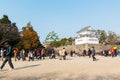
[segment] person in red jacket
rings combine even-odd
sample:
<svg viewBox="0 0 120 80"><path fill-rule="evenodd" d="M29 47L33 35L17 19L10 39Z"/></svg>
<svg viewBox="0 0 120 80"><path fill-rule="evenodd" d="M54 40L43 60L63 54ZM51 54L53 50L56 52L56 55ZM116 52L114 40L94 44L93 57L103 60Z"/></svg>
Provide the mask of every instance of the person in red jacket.
<svg viewBox="0 0 120 80"><path fill-rule="evenodd" d="M112 57L116 56L115 55L115 51L112 47L111 52Z"/></svg>
<svg viewBox="0 0 120 80"><path fill-rule="evenodd" d="M19 50L18 48L15 48L13 52L14 53L14 57L15 61L17 61L18 57L17 57Z"/></svg>

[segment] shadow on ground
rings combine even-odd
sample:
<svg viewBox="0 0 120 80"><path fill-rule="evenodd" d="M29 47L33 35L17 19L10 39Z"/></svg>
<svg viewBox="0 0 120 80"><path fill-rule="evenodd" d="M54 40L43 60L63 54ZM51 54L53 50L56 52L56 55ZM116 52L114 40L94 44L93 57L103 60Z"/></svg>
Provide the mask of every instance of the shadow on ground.
<svg viewBox="0 0 120 80"><path fill-rule="evenodd" d="M29 68L40 66L40 64L35 64L37 65L32 65L21 67L14 69L17 70Z"/></svg>
<svg viewBox="0 0 120 80"><path fill-rule="evenodd" d="M6 76L1 76L0 74L0 80L4 79Z"/></svg>

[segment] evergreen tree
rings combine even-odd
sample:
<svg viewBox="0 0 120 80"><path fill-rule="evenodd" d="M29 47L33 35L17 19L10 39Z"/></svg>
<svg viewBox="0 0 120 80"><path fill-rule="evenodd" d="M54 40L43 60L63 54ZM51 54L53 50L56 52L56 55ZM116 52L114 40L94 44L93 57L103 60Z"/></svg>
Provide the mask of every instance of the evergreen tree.
<svg viewBox="0 0 120 80"><path fill-rule="evenodd" d="M61 40L57 41L50 42L52 43L50 45L54 47L64 46L71 45L73 44L74 40L71 36L70 38L62 38Z"/></svg>
<svg viewBox="0 0 120 80"><path fill-rule="evenodd" d="M52 32L49 32L44 42L45 43L49 43L49 44L54 41L58 41L59 39L57 35L57 32L56 34L53 30Z"/></svg>

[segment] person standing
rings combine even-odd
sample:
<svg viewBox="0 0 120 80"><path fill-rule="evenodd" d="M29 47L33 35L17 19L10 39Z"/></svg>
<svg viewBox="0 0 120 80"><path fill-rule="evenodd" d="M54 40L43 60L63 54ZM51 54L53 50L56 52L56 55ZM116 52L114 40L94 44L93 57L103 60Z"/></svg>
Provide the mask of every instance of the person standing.
<svg viewBox="0 0 120 80"><path fill-rule="evenodd" d="M88 54L89 58L91 58L91 54L92 52L90 48L88 50Z"/></svg>
<svg viewBox="0 0 120 80"><path fill-rule="evenodd" d="M67 54L65 48L63 48L62 52L63 60L66 60L66 56Z"/></svg>
<svg viewBox="0 0 120 80"><path fill-rule="evenodd" d="M46 54L45 49L46 48L42 48L41 53L41 58L40 59L42 59L42 58L45 59L45 52Z"/></svg>
<svg viewBox="0 0 120 80"><path fill-rule="evenodd" d="M5 52L4 48L1 48L0 52L1 54L1 60L3 61L4 56L4 52Z"/></svg>
<svg viewBox="0 0 120 80"><path fill-rule="evenodd" d="M25 51L26 50L22 49L22 61L25 61L26 59L25 55Z"/></svg>
<svg viewBox="0 0 120 80"><path fill-rule="evenodd" d="M5 55L6 56L5 59L2 64L0 68L2 70L5 65L7 62L8 60L9 65L11 68L11 70L15 68L14 67L11 59L12 57L12 47L8 41L7 42L6 40L5 45L7 49Z"/></svg>
<svg viewBox="0 0 120 80"><path fill-rule="evenodd" d="M62 50L59 50L59 54L60 58L58 59L62 60Z"/></svg>
<svg viewBox="0 0 120 80"><path fill-rule="evenodd" d="M36 52L36 59L38 59L39 61L40 57L40 50L38 50L40 49L36 50L35 54Z"/></svg>
<svg viewBox="0 0 120 80"><path fill-rule="evenodd" d="M120 56L120 47L117 52L118 56Z"/></svg>
<svg viewBox="0 0 120 80"><path fill-rule="evenodd" d="M28 54L28 58L29 60L28 61L32 60L33 62L33 52L30 50Z"/></svg>
<svg viewBox="0 0 120 80"><path fill-rule="evenodd" d="M19 50L18 48L15 48L13 52L14 54L14 58L16 62L18 58L18 54Z"/></svg>
<svg viewBox="0 0 120 80"><path fill-rule="evenodd" d="M86 55L87 52L85 48L83 51L83 56L87 56Z"/></svg>
<svg viewBox="0 0 120 80"><path fill-rule="evenodd" d="M53 47L50 51L50 55L51 53L50 58L51 59L53 59L54 58L55 60L55 51Z"/></svg>
<svg viewBox="0 0 120 80"><path fill-rule="evenodd" d="M70 56L73 57L73 51L71 49L70 54Z"/></svg>
<svg viewBox="0 0 120 80"><path fill-rule="evenodd" d="M21 60L23 56L22 49L21 49L19 53L19 60Z"/></svg>
<svg viewBox="0 0 120 80"><path fill-rule="evenodd" d="M96 60L95 55L96 52L94 47L92 47L92 57L94 62Z"/></svg>
<svg viewBox="0 0 120 80"><path fill-rule="evenodd" d="M112 57L115 57L115 51L112 47L111 52Z"/></svg>

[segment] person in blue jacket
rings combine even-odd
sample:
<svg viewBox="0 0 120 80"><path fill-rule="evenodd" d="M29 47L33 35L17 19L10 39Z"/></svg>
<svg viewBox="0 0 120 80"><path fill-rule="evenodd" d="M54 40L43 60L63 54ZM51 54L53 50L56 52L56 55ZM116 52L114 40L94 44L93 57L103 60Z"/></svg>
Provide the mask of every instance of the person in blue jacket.
<svg viewBox="0 0 120 80"><path fill-rule="evenodd" d="M118 52L119 57L120 55L120 48L119 48L117 54Z"/></svg>
<svg viewBox="0 0 120 80"><path fill-rule="evenodd" d="M11 68L11 70L15 68L14 67L11 59L12 57L12 47L9 42L6 42L4 43L7 49L6 50L5 55L5 59L2 64L0 68L2 70L5 65L7 62L8 60L9 65Z"/></svg>

